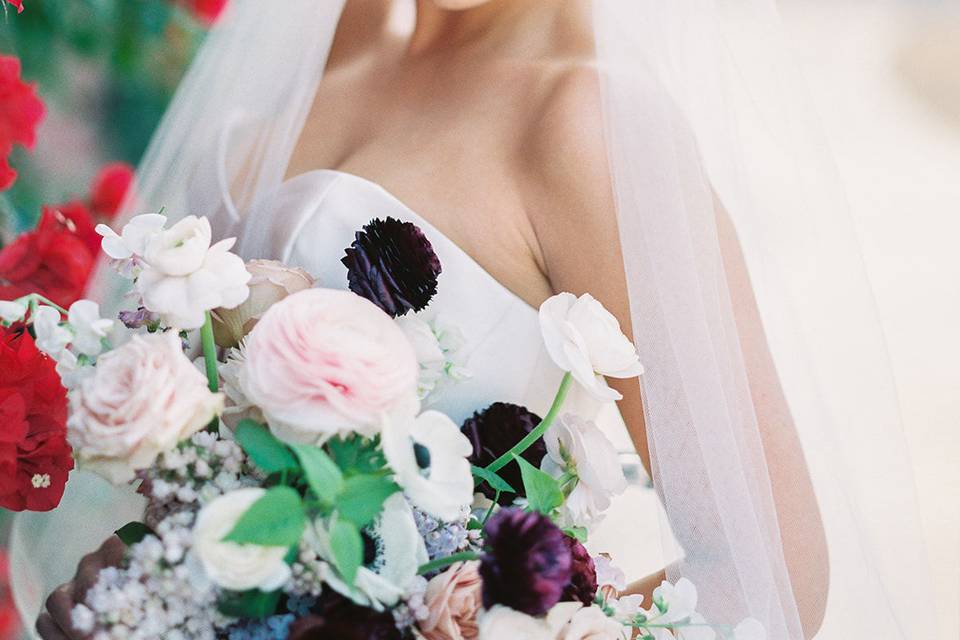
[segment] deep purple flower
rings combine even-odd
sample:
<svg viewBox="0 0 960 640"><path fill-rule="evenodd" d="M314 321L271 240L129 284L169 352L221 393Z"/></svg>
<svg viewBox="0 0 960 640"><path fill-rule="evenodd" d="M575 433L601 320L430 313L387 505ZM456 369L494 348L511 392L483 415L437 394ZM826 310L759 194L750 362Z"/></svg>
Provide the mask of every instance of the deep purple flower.
<svg viewBox="0 0 960 640"><path fill-rule="evenodd" d="M291 625L288 640L326 640L335 638L339 640L400 640L402 636L395 623L393 615L388 611L380 612L358 605L329 589L325 589L323 595L310 614L297 620Z"/></svg>
<svg viewBox="0 0 960 640"><path fill-rule="evenodd" d="M533 616L545 615L560 599L571 580L571 552L565 541L566 535L543 514L510 507L502 509L490 518L484 528L487 549L481 560L480 572L483 582L483 604L487 610L498 603Z"/></svg>
<svg viewBox="0 0 960 640"><path fill-rule="evenodd" d="M473 451L469 458L471 463L483 468L508 451L540 423L541 418L524 407L508 403L497 402L491 405L483 411L476 413L462 424L461 430L471 442ZM502 505L510 505L516 496L525 496L520 469L516 462L511 462L497 473L516 490L517 494L502 493L498 502ZM523 452L522 457L538 468L546 453L546 447L541 438ZM488 499L495 500L496 492L488 484L482 483L478 488Z"/></svg>
<svg viewBox="0 0 960 640"><path fill-rule="evenodd" d="M411 310L418 311L425 308L437 291L437 278L441 271L441 264L428 239L416 225L389 217L385 220L374 219L356 234L356 238L341 261L347 267L349 287L351 291L370 300L393 317L401 316Z"/></svg>
<svg viewBox="0 0 960 640"><path fill-rule="evenodd" d="M597 576L594 561L584 546L573 537L565 536L565 542L571 554L571 579L563 593L562 601L579 601L588 606L593 604L598 588Z"/></svg>

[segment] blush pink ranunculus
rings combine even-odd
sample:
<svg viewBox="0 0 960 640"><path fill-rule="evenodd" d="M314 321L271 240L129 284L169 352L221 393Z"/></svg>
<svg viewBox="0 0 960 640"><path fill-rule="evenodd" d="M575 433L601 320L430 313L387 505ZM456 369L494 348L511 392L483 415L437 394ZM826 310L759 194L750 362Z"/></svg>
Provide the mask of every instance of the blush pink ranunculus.
<svg viewBox="0 0 960 640"><path fill-rule="evenodd" d="M244 341L245 360L238 377L241 390L250 403L260 408L270 428L277 437L289 442L318 444L333 436L356 432L369 437L378 433L383 413L416 411L418 366L413 348L402 331L390 317L371 302L350 292L327 289L308 289L291 295L271 307L262 317Z"/></svg>
<svg viewBox="0 0 960 640"><path fill-rule="evenodd" d="M474 640L479 636L478 615L482 607L482 582L478 572L479 562L473 561L464 563L456 563L442 573L432 578L428 583L424 597L425 603L429 611L427 619L418 623L419 632L427 640Z"/></svg>
<svg viewBox="0 0 960 640"><path fill-rule="evenodd" d="M94 375L85 379L70 395L70 416L68 422L68 438L78 455L80 464L118 484L133 479L135 471L149 467L159 454L175 447L178 443L204 427L223 409L223 395L209 392L206 379L183 352L180 338L176 331L133 337L128 343L98 358Z"/></svg>

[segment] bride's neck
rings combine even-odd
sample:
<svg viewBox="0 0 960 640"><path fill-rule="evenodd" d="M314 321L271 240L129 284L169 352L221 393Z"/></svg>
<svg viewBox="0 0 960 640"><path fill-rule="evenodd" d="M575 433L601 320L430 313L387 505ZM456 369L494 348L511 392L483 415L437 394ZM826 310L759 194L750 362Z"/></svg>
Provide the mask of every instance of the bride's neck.
<svg viewBox="0 0 960 640"><path fill-rule="evenodd" d="M442 9L432 0L416 0L416 22L407 46L408 53L416 55L452 49L468 44L474 44L487 38L496 38L506 30L519 27L523 20L536 14L546 14L559 3L555 0L545 1L490 0L471 9L458 10Z"/></svg>

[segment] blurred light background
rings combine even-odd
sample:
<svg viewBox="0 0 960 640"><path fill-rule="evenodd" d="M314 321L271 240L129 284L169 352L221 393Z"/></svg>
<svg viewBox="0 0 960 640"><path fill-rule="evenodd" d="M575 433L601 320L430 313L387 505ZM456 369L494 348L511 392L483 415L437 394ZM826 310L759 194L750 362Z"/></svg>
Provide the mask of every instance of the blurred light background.
<svg viewBox="0 0 960 640"><path fill-rule="evenodd" d="M784 24L810 87L846 187L885 328L897 379L911 456L914 460L922 520L935 579L942 640L960 639L960 283L960 0L780 0ZM27 0L25 13L0 19L0 52L15 52L22 58L24 78L36 82L49 110L33 153L17 150L11 160L22 175L0 202L0 220L9 232L30 228L44 202L59 202L84 191L91 177L109 160L137 162L185 66L205 32L204 0Z"/></svg>

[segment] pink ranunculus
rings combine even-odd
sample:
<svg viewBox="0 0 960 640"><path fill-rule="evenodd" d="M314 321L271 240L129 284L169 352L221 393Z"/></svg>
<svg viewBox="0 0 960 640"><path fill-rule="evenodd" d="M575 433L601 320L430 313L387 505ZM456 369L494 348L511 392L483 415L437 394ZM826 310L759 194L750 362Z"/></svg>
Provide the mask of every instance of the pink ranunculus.
<svg viewBox="0 0 960 640"><path fill-rule="evenodd" d="M418 623L419 631L426 640L474 640L479 636L478 615L482 607L482 585L478 570L479 561L452 564L447 570L431 579L428 583L424 597L429 614L427 619Z"/></svg>
<svg viewBox="0 0 960 640"><path fill-rule="evenodd" d="M241 390L250 403L260 408L271 430L282 440L299 443L321 443L333 436L356 432L369 437L378 433L383 413L416 411L418 366L413 348L401 330L390 317L368 300L349 292L327 289L308 289L291 295L270 308L251 331L244 343L245 360L238 377Z"/></svg>
<svg viewBox="0 0 960 640"><path fill-rule="evenodd" d="M68 423L68 437L78 454L80 464L102 475L114 483L129 481L136 471L150 466L159 454L170 449L205 426L223 409L223 395L209 392L205 378L184 354L179 336L174 332L141 336L135 336L123 346L100 357L93 376L86 378L70 396L71 414Z"/></svg>

